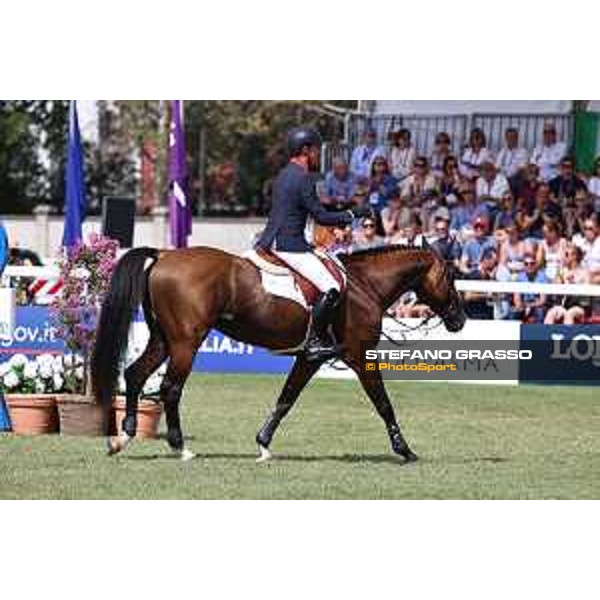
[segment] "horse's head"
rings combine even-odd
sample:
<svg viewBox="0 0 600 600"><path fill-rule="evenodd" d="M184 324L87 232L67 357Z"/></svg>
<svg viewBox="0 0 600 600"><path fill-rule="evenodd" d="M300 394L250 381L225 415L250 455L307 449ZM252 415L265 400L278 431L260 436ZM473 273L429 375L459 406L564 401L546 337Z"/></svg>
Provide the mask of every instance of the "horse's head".
<svg viewBox="0 0 600 600"><path fill-rule="evenodd" d="M434 260L415 290L420 300L429 306L442 320L447 330L451 332L458 332L464 327L466 320L463 301L454 284L454 265L448 265L437 252L433 251Z"/></svg>

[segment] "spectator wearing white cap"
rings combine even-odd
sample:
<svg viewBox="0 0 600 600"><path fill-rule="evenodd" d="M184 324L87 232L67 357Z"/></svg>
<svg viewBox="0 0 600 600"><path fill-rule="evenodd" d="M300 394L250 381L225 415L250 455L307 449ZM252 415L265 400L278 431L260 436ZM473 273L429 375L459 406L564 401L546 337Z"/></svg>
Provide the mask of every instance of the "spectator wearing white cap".
<svg viewBox="0 0 600 600"><path fill-rule="evenodd" d="M524 148L519 146L519 133L517 128L513 127L508 127L505 132L505 144L498 154L496 161L496 168L508 178L510 179L516 176L529 162L529 156L528 151Z"/></svg>
<svg viewBox="0 0 600 600"><path fill-rule="evenodd" d="M365 132L363 143L355 148L352 154L350 165L350 171L356 178L368 178L371 173L371 166L375 158L379 156L386 158L385 148L377 145L377 136L375 130L370 129Z"/></svg>
<svg viewBox="0 0 600 600"><path fill-rule="evenodd" d="M416 152L414 148L411 144L411 132L407 129L401 129L391 134L392 146L389 157L390 170L392 174L398 181L402 181L411 174L416 156Z"/></svg>
<svg viewBox="0 0 600 600"><path fill-rule="evenodd" d="M542 180L548 182L559 174L559 166L562 159L567 155L567 148L564 142L558 141L557 137L556 126L552 123L545 123L543 131L543 139L542 144L536 146L532 155L532 162L536 164L540 169L540 176Z"/></svg>

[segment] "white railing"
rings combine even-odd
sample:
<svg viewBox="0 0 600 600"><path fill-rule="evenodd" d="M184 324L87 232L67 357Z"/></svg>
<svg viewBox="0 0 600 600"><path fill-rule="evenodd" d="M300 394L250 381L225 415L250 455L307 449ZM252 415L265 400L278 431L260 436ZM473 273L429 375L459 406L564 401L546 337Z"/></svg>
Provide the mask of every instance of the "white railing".
<svg viewBox="0 0 600 600"><path fill-rule="evenodd" d="M464 292L473 292L497 294L516 293L580 296L600 296L600 284L566 284L544 283L516 282L485 281L477 280L457 280L455 283L457 290Z"/></svg>

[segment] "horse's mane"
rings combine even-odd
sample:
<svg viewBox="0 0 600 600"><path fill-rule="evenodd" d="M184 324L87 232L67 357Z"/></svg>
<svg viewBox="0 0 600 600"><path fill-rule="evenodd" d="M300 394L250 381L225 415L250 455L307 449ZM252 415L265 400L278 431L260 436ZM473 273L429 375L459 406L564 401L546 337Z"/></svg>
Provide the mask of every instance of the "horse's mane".
<svg viewBox="0 0 600 600"><path fill-rule="evenodd" d="M372 257L382 257L397 253L404 253L408 254L412 252L418 252L427 253L431 252L431 248L426 241L421 245L397 244L382 246L378 246L354 251L347 254L338 255L338 258L345 264L347 264L354 261Z"/></svg>

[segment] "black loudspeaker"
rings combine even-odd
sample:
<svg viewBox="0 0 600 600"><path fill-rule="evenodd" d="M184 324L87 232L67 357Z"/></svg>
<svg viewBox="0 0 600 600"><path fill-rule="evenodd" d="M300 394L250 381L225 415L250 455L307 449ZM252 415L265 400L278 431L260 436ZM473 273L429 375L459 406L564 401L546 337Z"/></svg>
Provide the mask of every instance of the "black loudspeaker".
<svg viewBox="0 0 600 600"><path fill-rule="evenodd" d="M136 203L134 198L116 197L108 197L103 199L102 212L102 231L104 235L113 239L117 240L122 248L132 248L133 242Z"/></svg>

